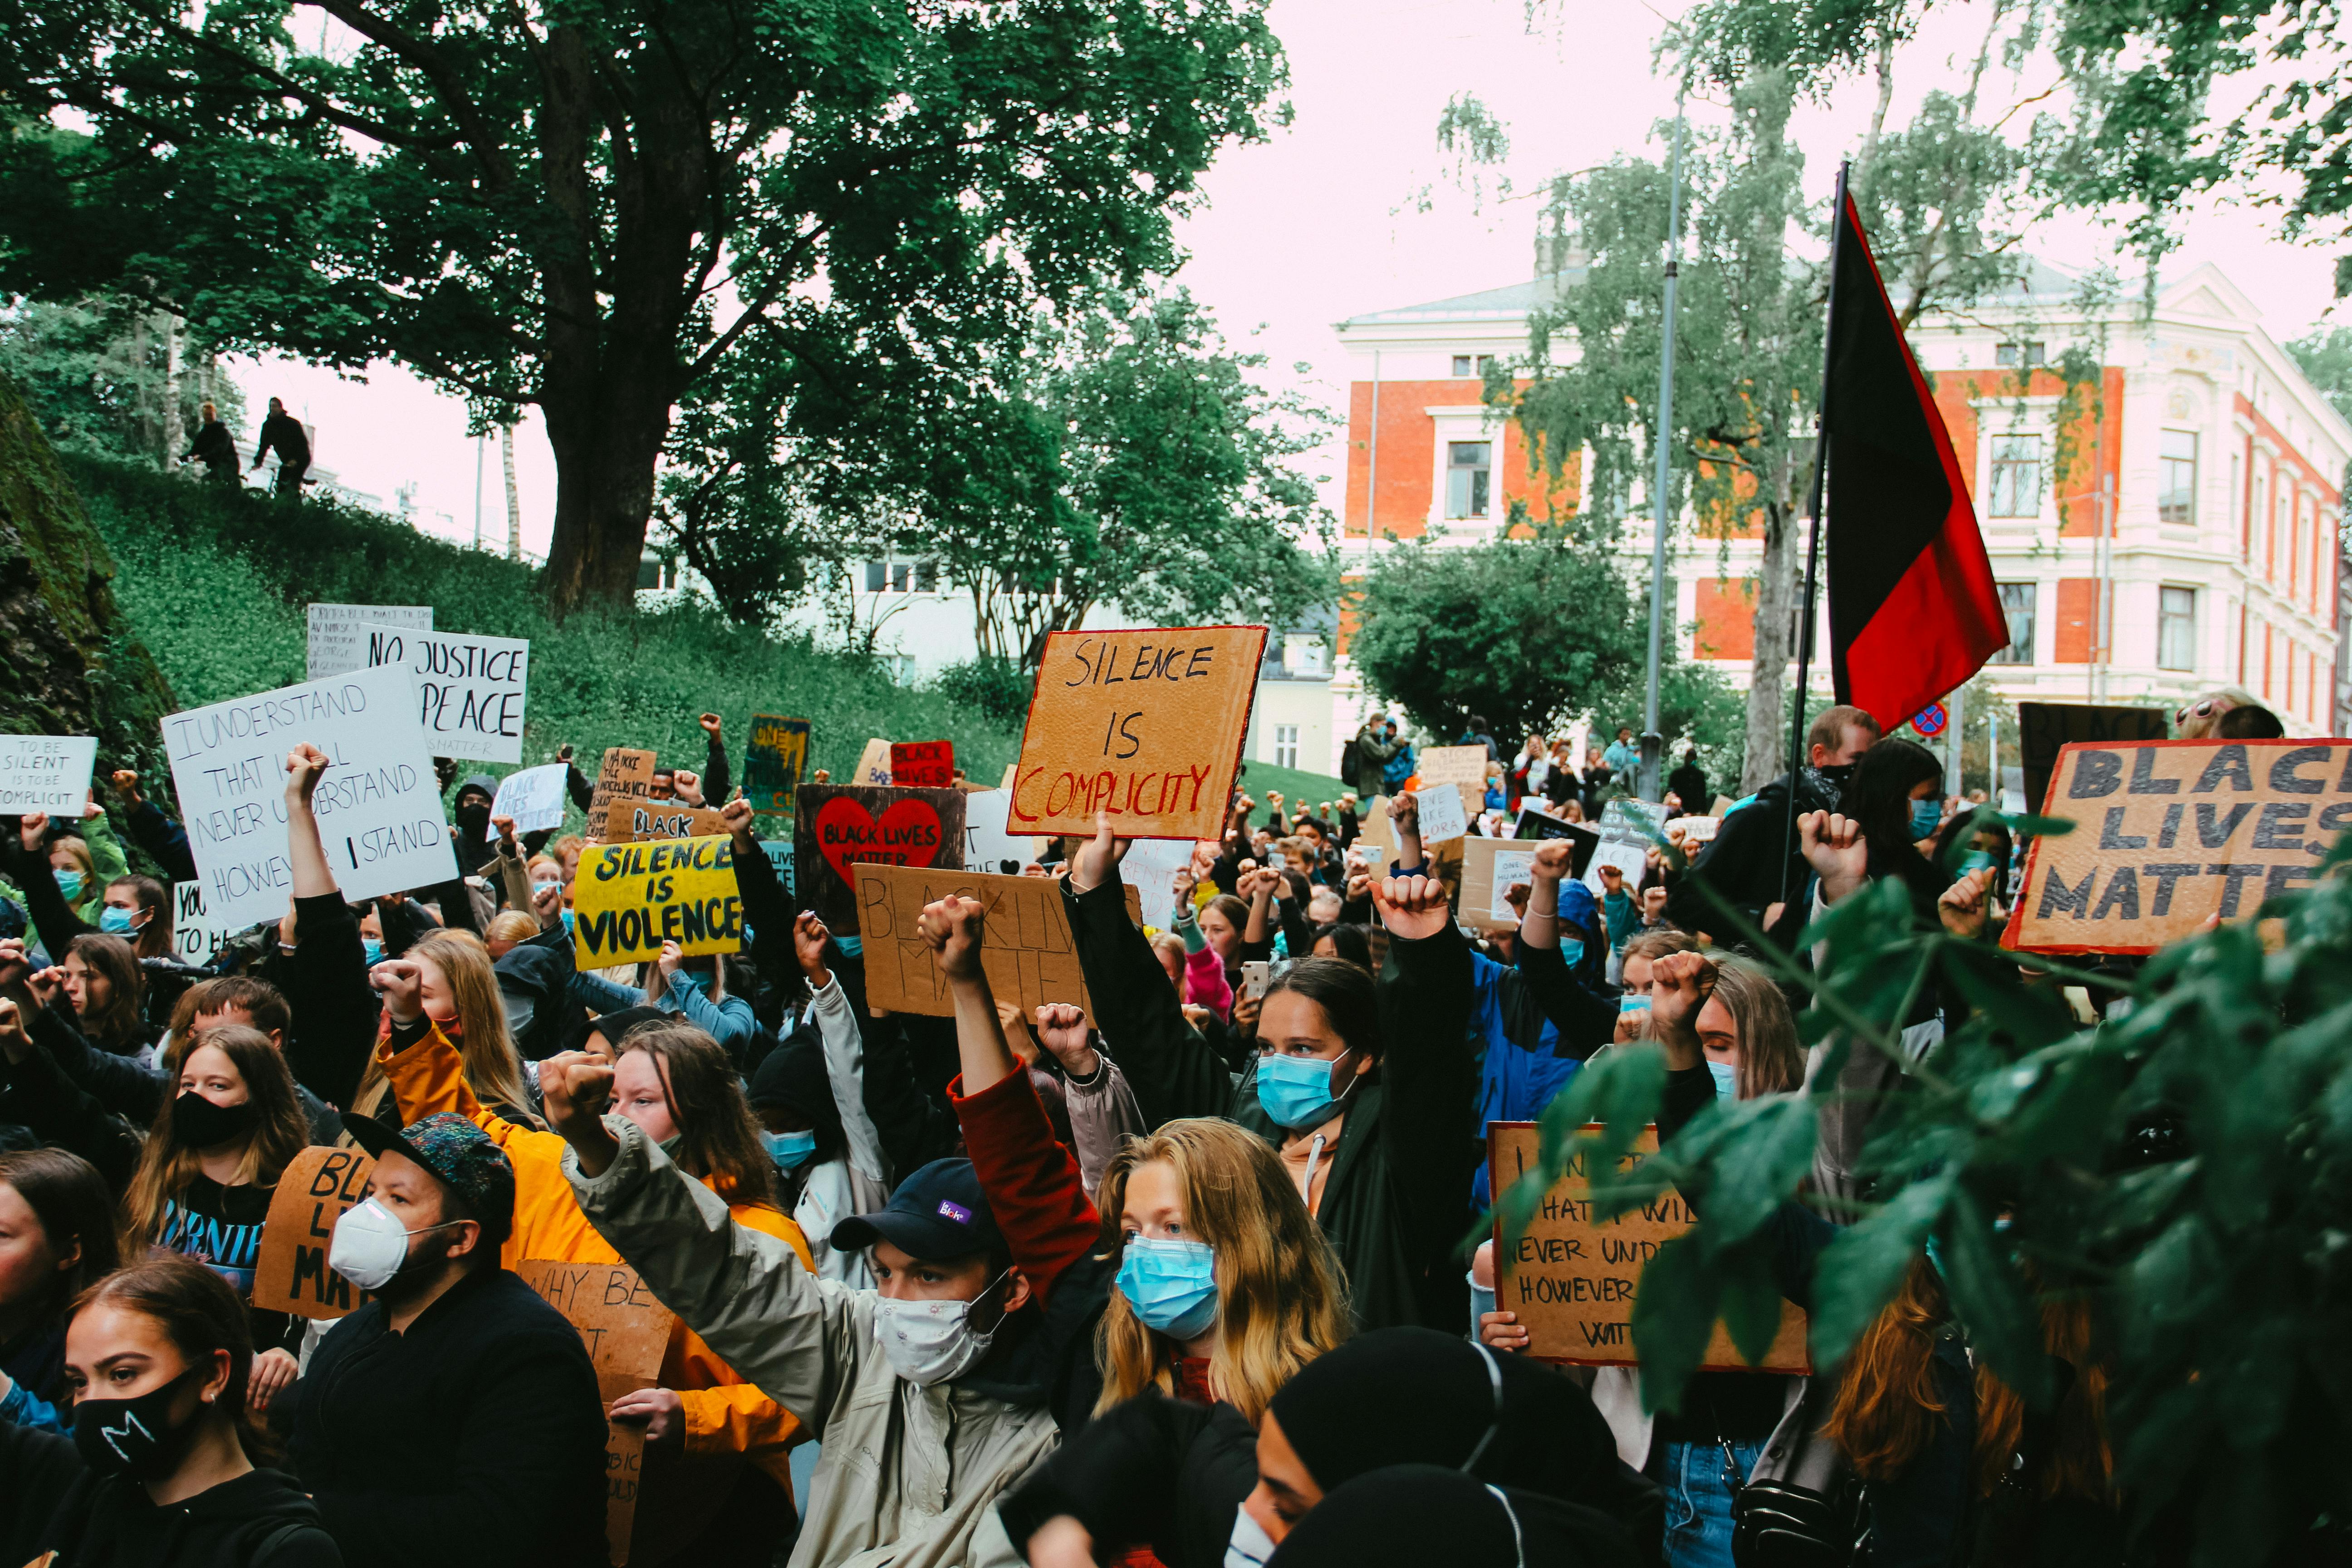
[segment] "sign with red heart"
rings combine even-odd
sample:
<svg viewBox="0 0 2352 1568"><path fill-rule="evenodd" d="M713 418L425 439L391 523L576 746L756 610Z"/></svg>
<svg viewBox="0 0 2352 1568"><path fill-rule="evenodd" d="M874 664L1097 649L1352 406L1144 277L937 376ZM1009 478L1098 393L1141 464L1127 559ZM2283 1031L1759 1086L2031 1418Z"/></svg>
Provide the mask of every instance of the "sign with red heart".
<svg viewBox="0 0 2352 1568"><path fill-rule="evenodd" d="M796 881L819 916L837 936L858 932L854 866L862 862L943 869L961 869L964 836L964 792L952 789L801 784L794 821Z"/></svg>

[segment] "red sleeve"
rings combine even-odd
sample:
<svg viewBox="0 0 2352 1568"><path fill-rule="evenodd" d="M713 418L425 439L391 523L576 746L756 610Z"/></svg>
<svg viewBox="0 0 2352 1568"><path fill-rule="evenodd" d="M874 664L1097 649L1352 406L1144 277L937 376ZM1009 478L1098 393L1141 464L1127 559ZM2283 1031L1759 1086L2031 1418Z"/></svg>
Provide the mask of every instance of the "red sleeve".
<svg viewBox="0 0 2352 1568"><path fill-rule="evenodd" d="M1056 1138L1027 1073L1017 1069L998 1083L971 1097L962 1096L961 1075L948 1087L949 1097L961 1124L968 1152L998 1227L1041 1300L1059 1275L1095 1248L1100 1238L1100 1218L1085 1193L1078 1164Z"/></svg>

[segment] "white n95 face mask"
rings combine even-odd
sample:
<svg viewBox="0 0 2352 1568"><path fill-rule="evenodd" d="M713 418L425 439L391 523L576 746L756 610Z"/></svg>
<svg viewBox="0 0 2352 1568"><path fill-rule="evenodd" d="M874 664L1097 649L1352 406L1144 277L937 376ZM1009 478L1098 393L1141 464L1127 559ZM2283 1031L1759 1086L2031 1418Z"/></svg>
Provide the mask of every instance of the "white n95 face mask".
<svg viewBox="0 0 2352 1568"><path fill-rule="evenodd" d="M961 1376L982 1360L992 1344L994 1333L981 1334L972 1329L968 1319L974 1301L930 1300L898 1300L881 1297L876 1303L875 1331L882 1352L898 1375L923 1388ZM997 1281L992 1281L974 1300L984 1298Z"/></svg>
<svg viewBox="0 0 2352 1568"><path fill-rule="evenodd" d="M373 1196L346 1211L334 1226L328 1259L331 1268L360 1289L375 1292L391 1281L408 1259L408 1237L463 1222L448 1222L415 1232L409 1231Z"/></svg>

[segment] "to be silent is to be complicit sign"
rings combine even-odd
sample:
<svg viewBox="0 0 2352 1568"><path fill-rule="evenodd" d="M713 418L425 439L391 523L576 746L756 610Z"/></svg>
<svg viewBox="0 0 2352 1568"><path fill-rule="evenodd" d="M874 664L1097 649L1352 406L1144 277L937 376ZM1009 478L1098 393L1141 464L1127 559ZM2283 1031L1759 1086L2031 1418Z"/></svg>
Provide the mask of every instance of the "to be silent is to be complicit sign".
<svg viewBox="0 0 2352 1568"><path fill-rule="evenodd" d="M2053 770L2045 813L2075 822L2074 832L2036 838L2002 945L2034 952L2145 953L2190 934L2210 915L2228 920L2252 913L2264 900L2308 884L2340 831L2352 826L2352 741L2160 741L2065 745Z"/></svg>

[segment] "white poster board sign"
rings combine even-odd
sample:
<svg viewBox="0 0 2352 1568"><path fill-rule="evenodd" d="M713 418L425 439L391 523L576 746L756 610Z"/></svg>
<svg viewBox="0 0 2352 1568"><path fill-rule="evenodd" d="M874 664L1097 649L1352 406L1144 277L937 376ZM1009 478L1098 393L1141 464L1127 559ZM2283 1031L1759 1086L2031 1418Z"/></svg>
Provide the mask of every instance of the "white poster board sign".
<svg viewBox="0 0 2352 1568"><path fill-rule="evenodd" d="M1533 886L1532 866L1536 853L1535 848L1518 849L1497 849L1494 858L1492 889L1488 914L1496 920L1516 922L1520 919L1519 911L1511 906L1506 894L1516 885Z"/></svg>
<svg viewBox="0 0 2352 1568"><path fill-rule="evenodd" d="M44 812L57 817L78 820L92 783L97 742L94 737L0 735L0 815Z"/></svg>
<svg viewBox="0 0 2352 1568"><path fill-rule="evenodd" d="M1604 867L1614 867L1623 874L1628 889L1639 884L1644 868L1647 851L1654 846L1655 814L1660 808L1621 799L1607 802L1599 826L1600 842L1589 861L1583 881L1598 897L1605 891L1600 873Z"/></svg>
<svg viewBox="0 0 2352 1568"><path fill-rule="evenodd" d="M313 680L367 667L365 626L392 626L406 630L431 631L435 614L431 606L396 606L311 603L308 607L308 678Z"/></svg>
<svg viewBox="0 0 2352 1568"><path fill-rule="evenodd" d="M519 835L560 827L564 816L569 765L560 763L522 770L509 774L501 780L492 806L492 816L512 817Z"/></svg>
<svg viewBox="0 0 2352 1568"><path fill-rule="evenodd" d="M1134 839L1120 868L1122 879L1139 892L1139 917L1144 924L1162 932L1172 930L1176 905L1174 881L1177 873L1191 864L1196 841L1181 839Z"/></svg>
<svg viewBox="0 0 2352 1568"><path fill-rule="evenodd" d="M1418 810L1420 837L1425 847L1461 837L1465 834L1467 826L1460 788L1454 785L1442 784L1412 792Z"/></svg>
<svg viewBox="0 0 2352 1568"><path fill-rule="evenodd" d="M199 966L212 963L228 939L245 927L212 918L206 910L202 881L173 883L173 955L182 963Z"/></svg>
<svg viewBox="0 0 2352 1568"><path fill-rule="evenodd" d="M1034 861L1036 847L1034 838L1011 836L1006 831L1010 795L1002 789L969 792L965 799L965 843L963 865L966 869L994 874L1020 875L1022 868ZM1008 871L1006 861L1013 862Z"/></svg>
<svg viewBox="0 0 2352 1568"><path fill-rule="evenodd" d="M373 626L365 629L364 662L368 668L403 664L414 673L419 715L431 755L516 763L521 756L529 658L528 640Z"/></svg>
<svg viewBox="0 0 2352 1568"><path fill-rule="evenodd" d="M404 667L361 670L173 715L161 724L181 810L210 918L237 928L285 913L292 892L284 801L284 755L299 743L316 745L331 761L313 799L329 860L343 897L353 901L451 880L457 871L430 755L416 714L413 677Z"/></svg>

